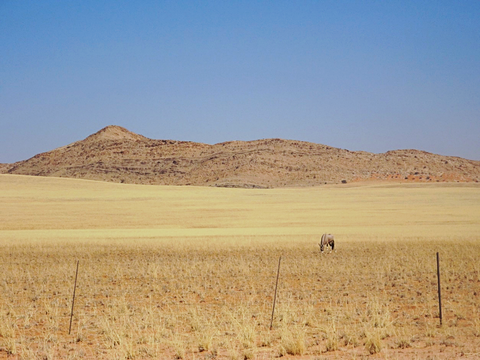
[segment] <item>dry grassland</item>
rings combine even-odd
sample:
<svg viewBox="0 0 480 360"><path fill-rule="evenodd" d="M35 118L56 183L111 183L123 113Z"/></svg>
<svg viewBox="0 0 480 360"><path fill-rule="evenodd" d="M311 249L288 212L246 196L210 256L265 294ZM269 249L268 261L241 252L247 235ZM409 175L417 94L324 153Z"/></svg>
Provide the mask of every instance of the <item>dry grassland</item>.
<svg viewBox="0 0 480 360"><path fill-rule="evenodd" d="M0 175L0 358L37 359L269 359L279 357L295 359L446 359L459 357L473 359L480 358L480 186L464 184L370 184L263 190L125 185L77 180ZM435 253L440 252L442 277L443 327L439 326ZM318 236L326 230L336 235L336 252L319 255ZM272 331L269 327L279 255L282 257L277 303ZM68 335L76 260L80 262L72 330Z"/></svg>

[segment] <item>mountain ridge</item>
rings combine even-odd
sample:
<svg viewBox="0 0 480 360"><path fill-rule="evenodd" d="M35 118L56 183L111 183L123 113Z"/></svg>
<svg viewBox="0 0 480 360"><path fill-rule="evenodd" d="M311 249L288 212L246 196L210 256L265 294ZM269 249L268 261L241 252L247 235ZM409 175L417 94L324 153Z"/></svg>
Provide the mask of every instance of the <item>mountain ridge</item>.
<svg viewBox="0 0 480 360"><path fill-rule="evenodd" d="M445 156L414 149L392 150L379 154L362 151L352 151L309 142L274 138L249 141L229 141L212 145L187 141L165 140L155 140L132 132L120 126L110 125L83 139L62 147L36 155L29 159L12 164L0 164L0 173L77 178L106 181L141 184L182 185L264 188L294 186L309 186L356 181L383 180L434 182L447 181L478 182L480 178L480 162L451 156Z"/></svg>

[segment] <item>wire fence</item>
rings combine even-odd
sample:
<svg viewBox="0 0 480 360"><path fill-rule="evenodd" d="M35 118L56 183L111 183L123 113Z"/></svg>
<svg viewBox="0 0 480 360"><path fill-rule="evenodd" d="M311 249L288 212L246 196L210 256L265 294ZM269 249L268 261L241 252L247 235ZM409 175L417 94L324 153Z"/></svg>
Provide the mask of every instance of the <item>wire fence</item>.
<svg viewBox="0 0 480 360"><path fill-rule="evenodd" d="M188 312L190 308L202 308L205 312L220 311L241 306L248 306L266 311L272 308L276 297L275 280L275 271L265 274L253 272L255 279L250 279L244 275L230 275L213 271L178 279L145 273L141 276L127 278L125 274L97 273L92 278L92 273L88 273L89 278L85 278L83 266L88 267L88 262L82 262L79 271L75 299L73 300L74 276L65 274L59 278L49 275L35 274L44 279L43 284L35 282L35 276L23 277L19 270L15 279L3 277L0 287L2 294L0 298L0 310L4 313L12 311L16 314L42 312L60 319L71 317L69 310L75 301L74 314L81 314L85 317L96 317L100 314L108 314L110 309L121 306L128 307L130 313L149 307L164 312ZM397 304L407 305L411 311L428 309L432 311L440 298L437 283L438 276L435 272L415 271L413 277L396 278L396 275L390 276L383 271L377 273L361 274L352 279L350 275L345 278L340 274L334 279L325 279L320 276L312 279L304 279L298 272L289 270L284 264L284 269L278 272L279 287L278 302L284 312L298 312L297 308L313 307L319 311L326 308L340 308L348 306L364 307L374 299L379 299L393 307ZM479 293L478 274L474 271L468 274L472 281L455 282L447 276L443 281L444 287L444 305L448 308L463 303L474 304ZM472 298L459 297L454 294L463 294L471 292Z"/></svg>

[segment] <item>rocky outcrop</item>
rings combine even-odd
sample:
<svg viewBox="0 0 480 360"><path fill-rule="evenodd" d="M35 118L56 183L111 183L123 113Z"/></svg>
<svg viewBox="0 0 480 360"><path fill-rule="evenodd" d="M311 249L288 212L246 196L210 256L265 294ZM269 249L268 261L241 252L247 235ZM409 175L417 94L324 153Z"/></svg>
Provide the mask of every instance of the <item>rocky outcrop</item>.
<svg viewBox="0 0 480 360"><path fill-rule="evenodd" d="M456 157L443 156L416 150L398 150L377 154L360 151L356 152L308 142L277 139L226 142L213 145L192 142L168 140L154 140L131 132L119 126L109 126L83 140L54 150L36 155L30 159L12 164L0 164L0 172L15 174L77 178L137 184L190 185L253 188L296 186L306 186L368 180L384 180L433 182L446 181L478 182L480 178L480 162Z"/></svg>

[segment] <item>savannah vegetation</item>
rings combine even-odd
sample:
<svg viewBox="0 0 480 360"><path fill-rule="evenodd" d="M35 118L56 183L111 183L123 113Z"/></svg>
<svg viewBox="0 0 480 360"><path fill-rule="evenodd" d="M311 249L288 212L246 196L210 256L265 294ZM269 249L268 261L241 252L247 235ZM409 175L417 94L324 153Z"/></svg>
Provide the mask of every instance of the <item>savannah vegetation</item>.
<svg viewBox="0 0 480 360"><path fill-rule="evenodd" d="M477 358L480 351L480 187L476 184L352 184L306 188L262 189L237 189L127 185L78 180L0 175L0 264L0 358L37 359L150 359L268 359L279 357L300 359L369 358ZM440 252L442 282L443 326L439 326L435 253ZM318 244L322 232L333 232L336 238L336 251L320 255ZM269 329L278 260L282 256L279 286L272 331ZM68 335L76 260L80 263L72 329Z"/></svg>

